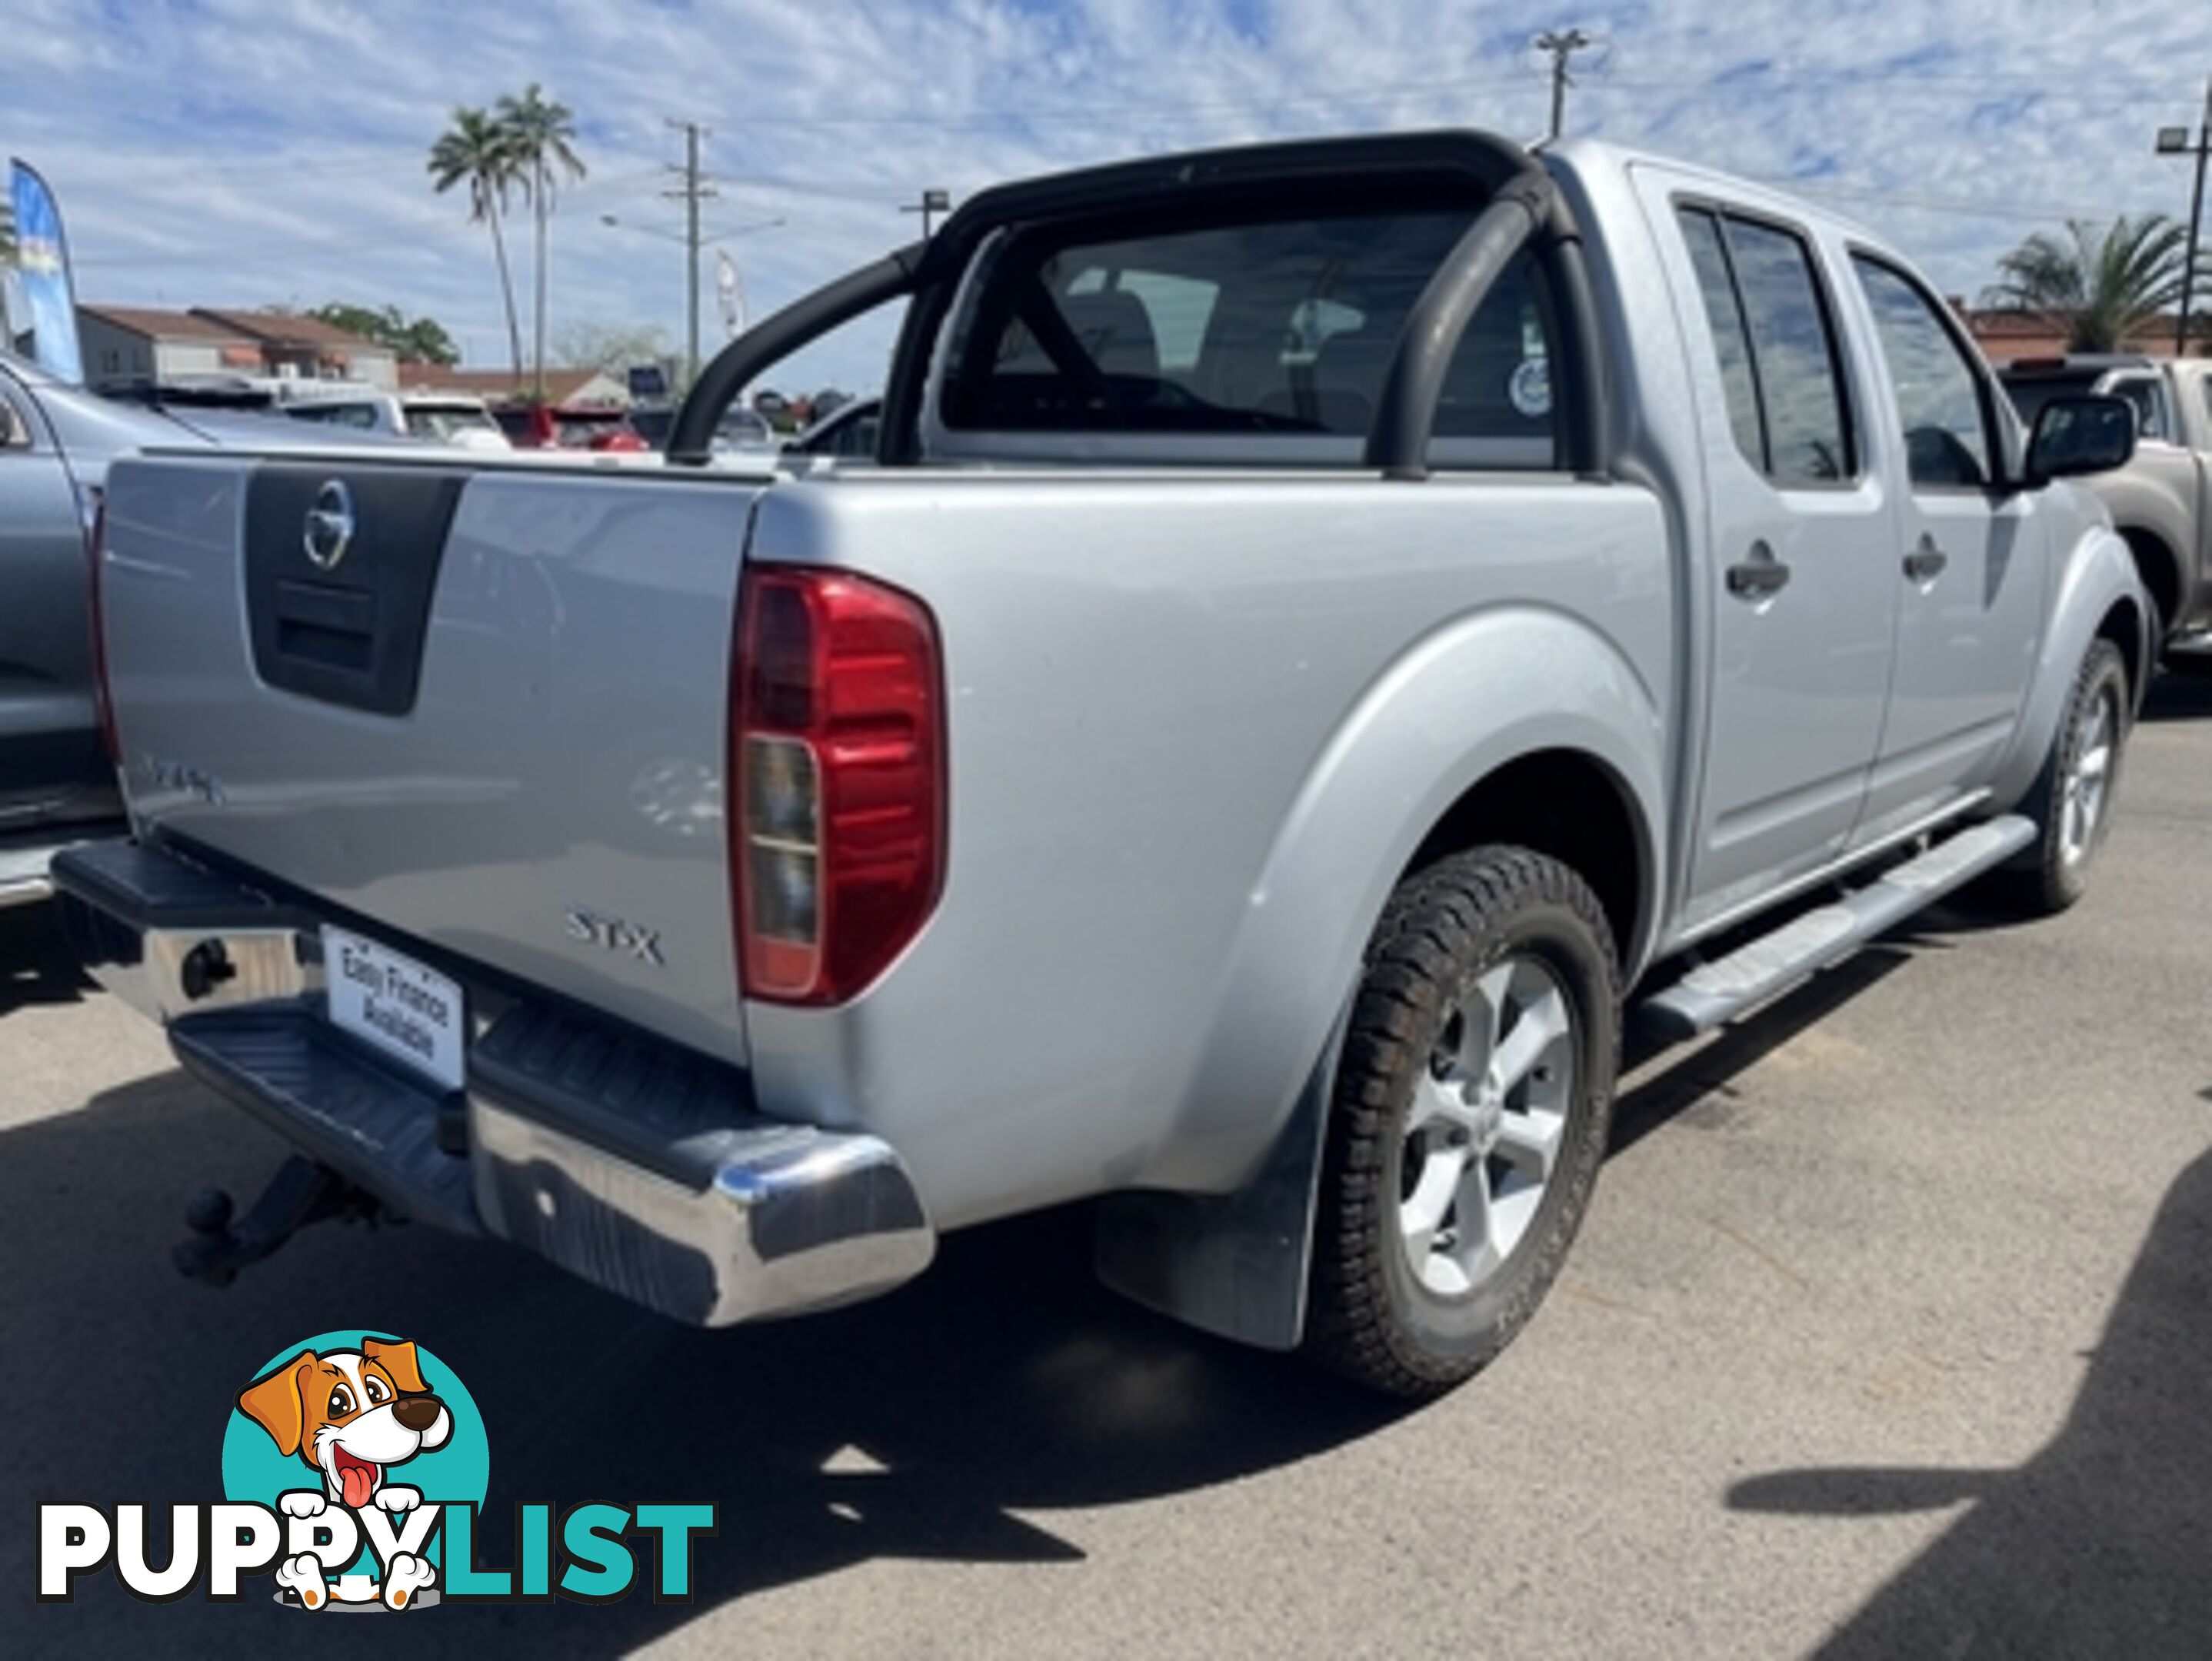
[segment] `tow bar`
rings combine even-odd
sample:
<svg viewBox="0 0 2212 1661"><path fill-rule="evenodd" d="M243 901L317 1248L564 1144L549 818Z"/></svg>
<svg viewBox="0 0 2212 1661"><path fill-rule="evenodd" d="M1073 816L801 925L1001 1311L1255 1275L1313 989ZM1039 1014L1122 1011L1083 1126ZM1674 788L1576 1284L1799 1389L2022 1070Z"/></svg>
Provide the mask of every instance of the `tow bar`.
<svg viewBox="0 0 2212 1661"><path fill-rule="evenodd" d="M380 1202L327 1167L300 1155L293 1155L279 1168L244 1218L233 1228L234 1201L226 1191L207 1188L193 1197L185 1208L185 1221L193 1235L173 1248L173 1260L182 1275L218 1288L232 1283L240 1268L271 1255L301 1228L326 1219L375 1223L384 1213Z"/></svg>

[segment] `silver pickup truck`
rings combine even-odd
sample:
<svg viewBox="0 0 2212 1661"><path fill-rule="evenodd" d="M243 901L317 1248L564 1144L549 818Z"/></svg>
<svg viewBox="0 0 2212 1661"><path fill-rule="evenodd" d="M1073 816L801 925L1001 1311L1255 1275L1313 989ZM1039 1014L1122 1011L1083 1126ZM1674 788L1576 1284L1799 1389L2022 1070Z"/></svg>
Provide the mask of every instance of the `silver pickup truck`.
<svg viewBox="0 0 2212 1661"><path fill-rule="evenodd" d="M2212 670L2212 360L2156 360L2141 355L2078 355L2014 361L2001 367L2001 378L2023 421L2032 421L2044 402L2054 397L2094 393L2124 398L2136 410L2140 446L2124 468L2082 481L2106 506L2133 554L2167 644L2190 648L2166 654L2168 665L2200 675Z"/></svg>
<svg viewBox="0 0 2212 1661"><path fill-rule="evenodd" d="M2031 911L2074 900L2102 836L2152 650L2136 573L2100 507L2057 478L2124 461L2135 432L2118 400L2053 399L2027 436L1937 294L1875 235L1764 189L1586 142L1540 153L1451 131L1285 144L1144 161L989 191L921 244L830 284L726 348L678 415L665 467L610 474L453 455L174 453L116 467L99 568L109 692L136 836L62 861L65 918L91 969L164 1022L182 1064L301 1150L243 1218L218 1194L193 1203L181 1265L221 1281L306 1221L369 1204L509 1242L676 1318L714 1325L849 1302L919 1274L943 1232L1068 1201L1097 1200L1098 1270L1112 1286L1193 1323L1419 1394L1468 1376L1527 1319L1576 1234L1603 1156L1623 1019L1688 1036L1771 999L1942 894L1984 873ZM771 361L879 305L905 307L872 465L707 468L718 413Z"/></svg>

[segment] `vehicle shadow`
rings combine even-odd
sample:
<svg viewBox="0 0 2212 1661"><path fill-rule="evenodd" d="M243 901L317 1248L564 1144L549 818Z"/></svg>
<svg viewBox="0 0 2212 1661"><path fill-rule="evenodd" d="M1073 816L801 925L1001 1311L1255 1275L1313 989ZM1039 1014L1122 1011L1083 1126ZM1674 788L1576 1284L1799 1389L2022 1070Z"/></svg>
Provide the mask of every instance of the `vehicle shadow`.
<svg viewBox="0 0 2212 1661"><path fill-rule="evenodd" d="M2204 1656L2212 1646L2212 1153L2189 1166L2170 1189L2115 1306L2071 1413L2056 1439L2017 1470L1817 1469L1771 1473L1736 1484L1726 1499L1738 1511L1837 1519L1897 1513L1972 1502L1965 1514L1834 1634L1820 1653L1829 1657Z"/></svg>
<svg viewBox="0 0 2212 1661"><path fill-rule="evenodd" d="M0 1016L30 1004L58 1004L79 1002L94 983L82 973L61 931L55 909L50 903L0 908Z"/></svg>
<svg viewBox="0 0 2212 1661"><path fill-rule="evenodd" d="M1608 1153L1616 1156L1658 1129L1729 1092L1735 1076L1912 960L1913 951L1886 939L1876 942L1738 1022L1724 1027L1714 1038L1644 1077L1635 1075L1666 1059L1670 1046L1632 1025L1624 1038L1621 1064L1624 1076L1634 1079L1616 1100Z"/></svg>
<svg viewBox="0 0 2212 1661"><path fill-rule="evenodd" d="M2212 662L2208 662L2203 670L2186 673L2162 672L2152 678L2139 718L2146 723L2194 719L2212 715Z"/></svg>
<svg viewBox="0 0 2212 1661"><path fill-rule="evenodd" d="M489 1568L512 1565L514 1502L714 1500L720 1533L696 1551L696 1602L659 1605L641 1591L609 1607L450 1606L408 1627L410 1650L429 1658L519 1641L550 1656L628 1652L730 1600L882 1557L997 1563L1079 1561L1083 1551L1033 1513L1169 1495L1279 1467L1370 1434L1408 1411L1278 1356L1217 1342L1123 1302L1091 1278L1088 1210L1077 1207L951 1236L929 1274L892 1295L845 1312L713 1333L672 1325L505 1248L399 1227L368 1240L338 1225L312 1228L222 1293L180 1283L167 1262L188 1192L210 1183L248 1198L286 1151L272 1136L180 1075L170 1072L107 1092L77 1112L0 1132L0 1193L12 1225L0 1239L1 1460L27 1500L167 1503L220 1499L220 1444L236 1391L285 1345L330 1327L362 1325L423 1343L465 1383L486 1422L493 1474L479 1555ZM1707 1100L1760 1057L1911 959L1905 950L1876 946L1625 1092L1617 1109L1615 1152ZM37 1609L26 1635L72 1654L141 1644L178 1654L234 1653L246 1620L307 1618L265 1603L267 1579L251 1580L245 1606L137 1603L105 1573L87 1580L74 1605ZM0 1525L0 1579L30 1584L36 1556L28 1503ZM378 1623L325 1619L317 1644L389 1643Z"/></svg>
<svg viewBox="0 0 2212 1661"><path fill-rule="evenodd" d="M180 1283L167 1261L186 1191L210 1180L248 1197L283 1150L237 1112L173 1073L113 1090L76 1112L0 1134L0 1190L9 1221L0 1254L0 1467L15 1474L0 1539L0 1581L34 1584L33 1501L172 1503L221 1500L219 1449L235 1394L283 1347L331 1326L362 1325L420 1341L459 1375L483 1415L493 1471L479 1555L487 1567L511 1567L515 1501L716 1501L720 1533L696 1549L696 1603L656 1604L645 1588L605 1608L453 1605L406 1619L410 1654L470 1656L519 1640L545 1656L625 1652L733 1598L876 1558L1048 1563L1080 1560L1081 1549L1024 1511L1096 1506L1189 1490L1297 1461L1370 1433L1405 1410L1282 1358L1219 1343L1126 1305L1090 1279L1088 1214L1076 1209L955 1234L921 1280L866 1306L787 1323L707 1333L664 1322L505 1248L398 1228L368 1241L337 1225L310 1229L222 1293ZM73 1605L39 1607L10 1635L70 1652L233 1653L270 1640L255 1620L312 1618L271 1604L267 1579L250 1579L245 1605L139 1604L104 1573L84 1582ZM390 1645L382 1624L325 1617L316 1643ZM166 1524L151 1558L166 1561Z"/></svg>

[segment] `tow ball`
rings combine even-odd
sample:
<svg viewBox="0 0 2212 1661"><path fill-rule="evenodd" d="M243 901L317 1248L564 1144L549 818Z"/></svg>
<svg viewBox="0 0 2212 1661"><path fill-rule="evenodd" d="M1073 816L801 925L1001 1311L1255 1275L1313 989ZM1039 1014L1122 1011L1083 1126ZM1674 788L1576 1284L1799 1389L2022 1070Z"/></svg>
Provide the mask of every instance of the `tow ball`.
<svg viewBox="0 0 2212 1661"><path fill-rule="evenodd" d="M246 1215L233 1227L233 1197L221 1189L205 1189L188 1201L185 1218L192 1235L173 1249L173 1260L184 1276L217 1287L231 1284L240 1268L270 1256L301 1228L327 1219L376 1222L384 1213L380 1202L328 1167L298 1155L286 1160Z"/></svg>

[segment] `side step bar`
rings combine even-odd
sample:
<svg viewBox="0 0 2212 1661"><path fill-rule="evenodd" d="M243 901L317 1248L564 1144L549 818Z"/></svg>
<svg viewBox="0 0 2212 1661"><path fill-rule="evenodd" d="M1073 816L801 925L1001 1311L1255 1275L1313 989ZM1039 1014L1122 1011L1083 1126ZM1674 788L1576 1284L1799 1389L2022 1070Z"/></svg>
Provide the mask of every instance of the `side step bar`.
<svg viewBox="0 0 2212 1661"><path fill-rule="evenodd" d="M2017 854L2035 841L2036 826L2026 817L2008 815L1960 831L1911 860L1893 867L1832 903L1804 913L1723 957L1701 965L1639 1007L1655 1034L1671 1042L1687 1040L1761 1005L1847 957L1871 940L1944 894Z"/></svg>

